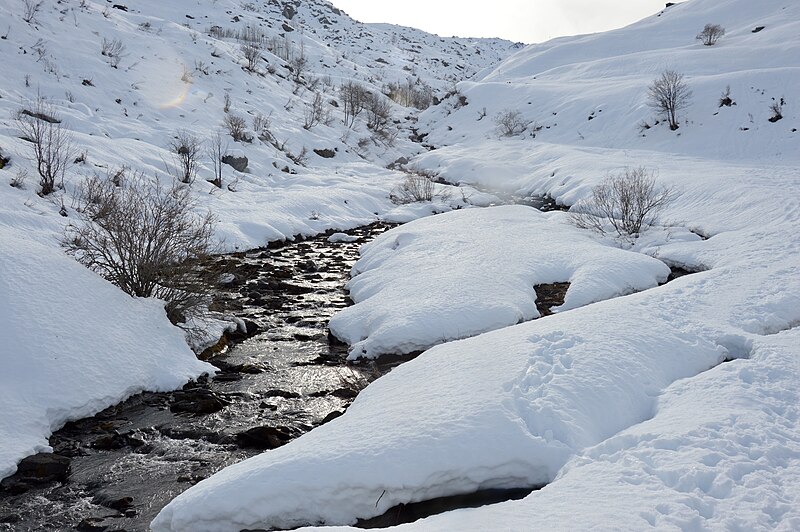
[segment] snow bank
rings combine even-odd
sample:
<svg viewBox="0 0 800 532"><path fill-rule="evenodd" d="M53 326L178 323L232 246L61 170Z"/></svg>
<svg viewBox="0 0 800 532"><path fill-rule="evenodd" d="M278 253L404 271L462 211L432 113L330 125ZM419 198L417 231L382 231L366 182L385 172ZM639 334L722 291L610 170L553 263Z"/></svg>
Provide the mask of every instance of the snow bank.
<svg viewBox="0 0 800 532"><path fill-rule="evenodd" d="M433 345L470 336L537 318L535 284L571 282L564 304L555 311L569 310L594 302L651 288L666 280L670 270L664 263L642 254L619 249L611 243L605 244L569 224L568 215L560 212L545 214L525 206L505 206L492 208L461 210L415 221L387 232L362 248L362 257L353 268L353 278L348 284L350 296L357 304L336 314L330 321L330 332L353 346L349 358L374 358L382 354L404 354L425 349Z"/></svg>
<svg viewBox="0 0 800 532"><path fill-rule="evenodd" d="M160 301L133 299L66 256L55 246L41 243L15 229L0 224L0 335L3 344L0 359L0 467L0 479L13 473L19 460L30 454L49 450L47 437L67 421L89 416L142 390L165 391L177 388L188 380L215 368L199 361L187 346L182 331L169 324Z"/></svg>

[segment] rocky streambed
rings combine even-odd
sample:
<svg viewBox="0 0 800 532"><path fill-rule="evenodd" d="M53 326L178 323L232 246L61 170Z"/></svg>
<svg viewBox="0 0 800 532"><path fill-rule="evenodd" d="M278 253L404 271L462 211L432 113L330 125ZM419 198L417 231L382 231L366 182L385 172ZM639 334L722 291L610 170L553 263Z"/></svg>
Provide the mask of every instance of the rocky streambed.
<svg viewBox="0 0 800 532"><path fill-rule="evenodd" d="M171 499L194 484L229 465L285 443L343 413L360 389L381 372L376 367L345 365L346 347L328 337L326 326L331 315L350 303L344 287L360 246L388 228L377 224L348 232L351 237L330 243L327 235L288 243L273 243L269 248L218 257L210 267L220 270L222 282L215 290L214 310L241 318L245 328L227 336L205 356L221 371L215 376L187 384L182 390L168 393L143 393L87 419L69 423L50 438L53 455L36 455L21 462L18 473L0 483L0 530L29 531L39 530L128 531L146 530L150 521Z"/></svg>

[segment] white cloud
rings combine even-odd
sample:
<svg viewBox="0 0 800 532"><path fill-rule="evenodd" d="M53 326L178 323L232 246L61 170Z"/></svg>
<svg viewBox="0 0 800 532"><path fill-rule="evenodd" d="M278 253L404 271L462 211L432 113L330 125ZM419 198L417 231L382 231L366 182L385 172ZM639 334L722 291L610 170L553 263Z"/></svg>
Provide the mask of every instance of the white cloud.
<svg viewBox="0 0 800 532"><path fill-rule="evenodd" d="M664 0L493 0L489 2L482 0L404 0L400 2L390 2L370 0L334 0L334 4L355 18L365 22L386 22L415 27L445 36L501 37L526 43L539 42L558 36L602 31L626 25L656 12L664 7Z"/></svg>

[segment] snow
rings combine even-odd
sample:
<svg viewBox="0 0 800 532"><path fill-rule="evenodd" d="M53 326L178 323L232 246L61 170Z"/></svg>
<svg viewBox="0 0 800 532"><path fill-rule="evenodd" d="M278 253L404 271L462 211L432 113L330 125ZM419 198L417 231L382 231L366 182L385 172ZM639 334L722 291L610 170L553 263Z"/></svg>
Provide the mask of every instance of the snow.
<svg viewBox="0 0 800 532"><path fill-rule="evenodd" d="M662 215L663 226L644 234L631 249L567 226L562 214L540 215L516 207L457 212L419 221L391 231L365 247L350 287L357 304L334 319L331 328L373 354L479 333L465 309L504 319L475 321L497 330L435 346L371 384L341 417L280 448L228 468L179 495L152 523L154 530L231 530L309 525L345 525L383 513L395 505L492 488L547 486L518 501L447 513L397 527L402 530L516 530L577 528L727 530L800 528L800 259L800 164L793 88L800 80L800 6L788 1L688 0L632 26L603 34L560 39L528 48L459 87L469 104L457 107L454 97L420 116L420 123L434 149L411 162L446 179L504 193L547 194L568 205L588 196L593 185L627 167L645 166L682 194ZM620 298L622 274L607 273L613 287L597 302L516 325L513 317L532 307L532 283L575 276L579 267L597 274L594 257L607 257L645 285L663 276L655 260L705 271ZM695 96L676 133L655 121L645 102L646 86L667 66L684 72ZM491 118L504 108L520 109L543 128L518 138L500 139ZM708 22L725 25L727 33L715 47L703 47L693 37ZM573 279L573 289L587 303L598 300L598 291ZM769 104L785 96L784 119L769 123ZM719 109L718 97L728 84L737 106ZM565 236L578 244L570 257L561 249ZM652 128L640 131L637 124L646 119Z"/></svg>
<svg viewBox="0 0 800 532"><path fill-rule="evenodd" d="M0 0L0 16L7 24L0 46L5 71L0 86L0 155L11 160L0 172L0 405L0 479L12 473L21 458L47 448L48 435L69 420L89 416L142 390L167 391L214 368L197 360L179 331L166 320L161 302L134 300L65 256L59 245L65 226L82 218L77 209L80 183L91 175L111 176L123 169L153 178L173 171L169 143L181 129L207 143L229 113L244 117L254 141L236 143L225 133L229 154L249 158L246 173L224 165L222 189L205 182L214 175L205 154L191 189L199 211L211 210L218 220L216 235L222 250L243 250L332 229L345 230L374 221L395 208L388 196L403 174L384 169L390 162L421 149L407 139L410 118L401 122L396 143L373 141L362 115L351 129L342 125L340 110L332 105L340 81L354 79L376 93L387 82L420 82L437 91L504 58L519 46L499 39L443 39L411 28L357 23L323 0L304 1L289 19L282 14L283 5L264 3L253 10L234 0L186 3L143 1L122 10L104 2L43 2L31 23L23 22L19 1ZM46 198L39 197L36 173L27 142L21 139L13 116L41 96L52 105L85 161L69 168L62 187ZM210 36L211 25L238 32L246 27L262 29L265 43L278 42L298 54L303 50L310 65L300 86L290 78L287 62L265 49L256 73L245 72L238 40ZM312 128L302 128L307 107L317 91L323 94L331 120ZM120 40L125 49L116 69L101 52L101 40ZM272 141L259 139L251 124L258 113L268 118ZM206 342L232 323L206 322ZM411 116L419 113L393 104L393 115ZM8 186L18 174L28 172L21 189ZM334 150L335 158L325 159L313 150ZM230 110L223 110L226 95L230 97ZM294 32L282 29L282 22L292 25Z"/></svg>
<svg viewBox="0 0 800 532"><path fill-rule="evenodd" d="M640 253L626 251L598 241L569 223L569 216L562 211L546 214L522 205L462 210L412 222L383 234L361 249L361 258L354 266L348 288L355 305L340 312L331 319L329 327L333 334L352 346L349 359L374 358L383 354L405 354L423 350L433 345L478 334L537 318L535 285L559 282L572 282L564 303L554 311L565 311L606 299L654 287L666 280L670 270L664 263Z"/></svg>
<svg viewBox="0 0 800 532"><path fill-rule="evenodd" d="M353 357L428 350L371 384L343 415L287 445L225 469L178 496L153 522L153 530L218 530L352 524L400 504L491 488L546 486L522 500L436 516L398 528L436 530L601 528L800 529L800 259L800 159L796 87L800 81L800 5L786 0L689 0L619 31L559 39L520 50L506 41L443 39L408 28L359 24L321 0L304 0L289 17L280 1L256 5L254 12L231 0L187 5L146 0L126 12L89 0L83 9L75 2L45 3L34 24L22 23L17 4L0 0L0 14L10 27L0 46L5 71L0 86L0 152L12 160L0 173L3 184L23 169L31 174L23 189L0 185L0 478L12 473L21 457L47 448L47 436L67 420L92 414L140 390L170 390L212 368L197 360L156 301L132 299L64 255L58 244L64 225L80 218L74 202L82 179L124 167L162 177L170 162L169 141L180 128L207 140L225 118L224 101L249 124L258 113L269 117L272 138L230 144L230 152L248 157L247 173L225 166L221 190L207 183L211 169L205 160L191 189L200 209L214 212L223 249L233 250L380 221L411 222L365 246L349 287L356 303L333 319L331 330L354 344ZM643 165L679 194L655 227L631 245L572 227L564 213L541 214L527 207L455 208L496 203L498 196L548 194L566 206L585 198L606 175ZM317 90L330 102L340 81L354 79L375 93L387 82L428 84L440 95L479 70L452 95L423 113L393 104L394 141L374 137L361 116L351 130L341 123L341 108L326 104L333 120L306 130L303 117ZM46 198L37 197L33 166L12 117L39 93L55 106L88 161L70 169L63 189ZM266 50L256 73L244 71L238 41L208 35L214 23L229 31L258 26L310 60L303 86L292 81L286 61ZM404 156L409 166L461 185L449 201L396 206L388 196L406 175L386 168ZM667 67L683 73L694 95L673 133L646 104L647 86ZM536 320L534 284L569 280L572 284L564 305L553 315ZM500 138L494 119L504 109L519 110L531 126L518 137ZM101 38L121 38L128 52L115 69L99 51ZM725 25L726 35L711 48L693 38L709 22ZM662 286L667 264L702 271ZM772 123L770 105L785 97L782 120ZM718 107L719 97L729 85L736 106ZM426 148L408 138L425 135ZM333 150L331 160L313 150Z"/></svg>
<svg viewBox="0 0 800 532"><path fill-rule="evenodd" d="M0 221L0 302L0 336L3 340L0 379L0 436L0 478L13 473L20 458L36 452L49 451L47 436L67 421L91 415L141 390L165 391L174 389L204 372L215 373L214 367L199 361L185 343L182 333L170 324L159 300L133 299L64 255L54 246L31 240L32 230L23 236ZM38 221L30 217L31 226Z"/></svg>

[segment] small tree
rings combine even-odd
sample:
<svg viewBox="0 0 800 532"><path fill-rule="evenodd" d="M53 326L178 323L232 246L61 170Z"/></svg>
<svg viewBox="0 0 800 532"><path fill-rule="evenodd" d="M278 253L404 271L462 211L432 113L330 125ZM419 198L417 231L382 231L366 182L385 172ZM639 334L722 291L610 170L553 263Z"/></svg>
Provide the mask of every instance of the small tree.
<svg viewBox="0 0 800 532"><path fill-rule="evenodd" d="M138 173L118 186L95 175L84 182L79 197L79 211L85 215L85 221L67 226L63 244L77 260L115 284L132 297L156 297L165 300L168 317L174 323L184 323L200 305L207 301L208 291L213 279L196 265L213 252L212 239L215 220L211 213L196 216L188 187L176 183L166 189L157 181L150 181Z"/></svg>
<svg viewBox="0 0 800 532"><path fill-rule="evenodd" d="M366 104L368 93L364 87L353 81L349 81L340 87L340 95L343 101L344 123L347 127L352 127L358 115L363 111Z"/></svg>
<svg viewBox="0 0 800 532"><path fill-rule="evenodd" d="M522 133L526 130L530 123L524 119L520 111L507 109L498 114L495 119L495 123L501 136L509 137L518 135Z"/></svg>
<svg viewBox="0 0 800 532"><path fill-rule="evenodd" d="M261 49L259 44L254 42L249 42L241 45L241 50L246 61L246 69L252 72L255 72L261 57Z"/></svg>
<svg viewBox="0 0 800 532"><path fill-rule="evenodd" d="M672 188L657 186L655 176L644 167L632 168L627 168L621 174L608 176L601 184L594 187L590 198L577 204L571 211L572 222L579 227L595 230L602 234L606 233L609 224L620 238L634 238L656 222L660 213L676 197Z"/></svg>
<svg viewBox="0 0 800 532"><path fill-rule="evenodd" d="M190 184L194 181L197 173L201 144L200 140L185 130L180 130L170 142L170 146L179 174L179 178L183 183Z"/></svg>
<svg viewBox="0 0 800 532"><path fill-rule="evenodd" d="M207 149L207 154L212 164L214 174L214 178L210 182L219 188L222 188L223 158L227 155L228 145L221 134L218 130L213 137L212 137Z"/></svg>
<svg viewBox="0 0 800 532"><path fill-rule="evenodd" d="M40 194L46 196L54 191L57 182L63 182L66 171L72 163L74 158L74 149L72 143L72 133L64 128L53 107L40 96L36 100L31 109L22 109L17 112L16 121L22 138L30 143L32 156L39 176Z"/></svg>
<svg viewBox="0 0 800 532"><path fill-rule="evenodd" d="M653 82L648 89L648 105L653 108L667 120L672 131L679 129L677 114L687 106L691 98L692 92L684 80L684 75L672 70L666 70L657 78Z"/></svg>
<svg viewBox="0 0 800 532"><path fill-rule="evenodd" d="M714 45L721 37L725 35L725 30L722 26L714 24L706 24L701 32L696 37L696 39L702 41L703 45L708 46Z"/></svg>

